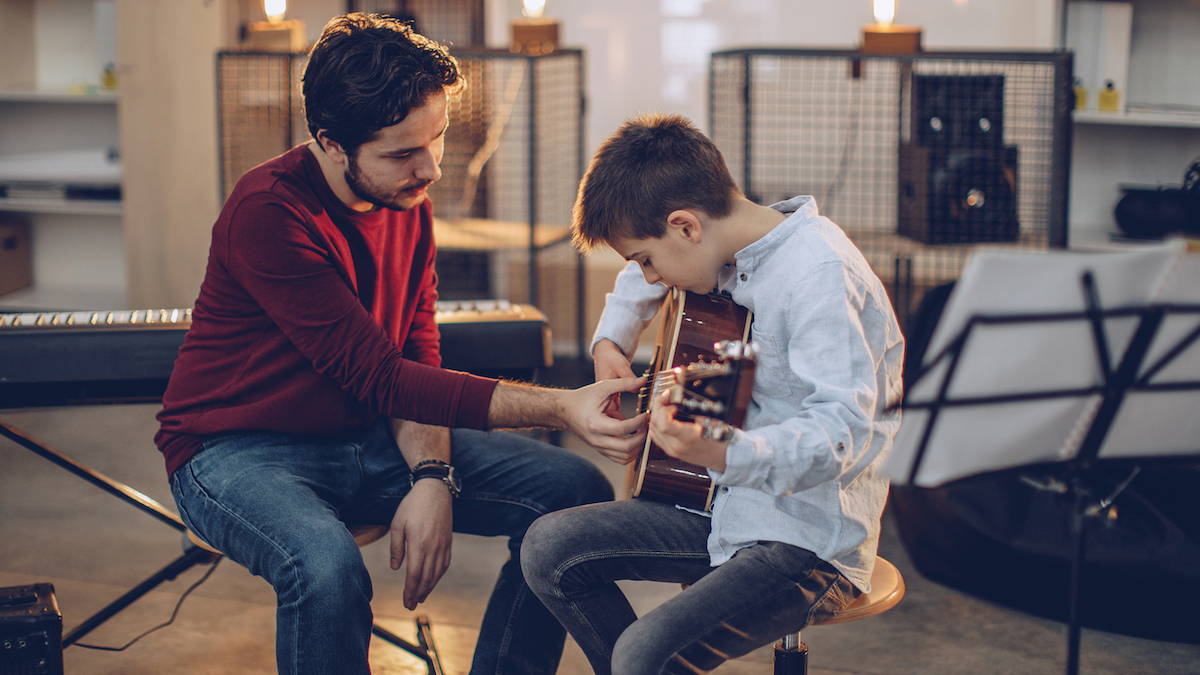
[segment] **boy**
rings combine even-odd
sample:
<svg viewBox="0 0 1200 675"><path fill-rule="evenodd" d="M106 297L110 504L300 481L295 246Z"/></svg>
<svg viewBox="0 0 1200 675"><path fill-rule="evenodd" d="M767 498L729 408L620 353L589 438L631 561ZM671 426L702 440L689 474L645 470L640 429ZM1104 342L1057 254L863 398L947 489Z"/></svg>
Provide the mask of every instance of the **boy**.
<svg viewBox="0 0 1200 675"><path fill-rule="evenodd" d="M654 114L628 122L598 150L581 184L573 221L575 242L585 252L607 244L630 261L609 296L592 344L597 380L632 375L628 358L670 286L699 293L721 290L754 313L751 335L759 349L756 380L745 428L722 441L706 437L700 423L675 421L673 405L654 400L648 434L667 454L704 467L719 486L710 514L641 499L577 507L541 517L527 532L521 565L532 588L578 642L598 674L702 673L803 627L814 618L842 609L869 587L888 484L877 468L899 426L899 414L886 408L900 399L903 340L883 286L839 227L819 216L812 197L799 197L766 208L739 193L715 145L684 118ZM681 594L639 619L615 583L624 578L691 584Z"/></svg>

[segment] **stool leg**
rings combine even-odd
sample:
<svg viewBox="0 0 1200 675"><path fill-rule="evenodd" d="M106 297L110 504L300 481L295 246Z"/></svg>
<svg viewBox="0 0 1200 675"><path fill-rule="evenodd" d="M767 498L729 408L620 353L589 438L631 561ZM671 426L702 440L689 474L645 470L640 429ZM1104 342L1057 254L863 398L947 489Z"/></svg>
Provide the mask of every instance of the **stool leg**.
<svg viewBox="0 0 1200 675"><path fill-rule="evenodd" d="M800 639L800 632L786 636L774 646L774 675L807 675L807 664L808 648Z"/></svg>

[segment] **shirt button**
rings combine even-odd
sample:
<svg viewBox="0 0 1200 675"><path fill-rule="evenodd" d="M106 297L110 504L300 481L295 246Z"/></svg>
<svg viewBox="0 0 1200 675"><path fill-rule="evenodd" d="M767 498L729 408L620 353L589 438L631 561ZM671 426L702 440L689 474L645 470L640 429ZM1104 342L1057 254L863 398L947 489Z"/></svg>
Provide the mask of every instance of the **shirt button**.
<svg viewBox="0 0 1200 675"><path fill-rule="evenodd" d="M722 486L721 488L721 492L723 493L727 493L729 492L729 488L726 486Z"/></svg>
<svg viewBox="0 0 1200 675"><path fill-rule="evenodd" d="M840 443L837 443L836 448L838 451L842 451L846 448L842 442L838 442Z"/></svg>
<svg viewBox="0 0 1200 675"><path fill-rule="evenodd" d="M742 273L739 277L741 281L745 281L748 279L748 275L744 273Z"/></svg>

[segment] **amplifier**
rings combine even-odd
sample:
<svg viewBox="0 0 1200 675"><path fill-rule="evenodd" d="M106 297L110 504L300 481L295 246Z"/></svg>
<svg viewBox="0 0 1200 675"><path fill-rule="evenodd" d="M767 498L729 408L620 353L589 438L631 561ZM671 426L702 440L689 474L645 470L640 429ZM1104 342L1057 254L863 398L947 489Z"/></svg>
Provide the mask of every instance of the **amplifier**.
<svg viewBox="0 0 1200 675"><path fill-rule="evenodd" d="M911 76L911 91L902 136L907 140L899 146L898 233L929 245L944 245L1018 241L1020 228L1017 213L1017 191L1018 147L1004 144L1005 75L916 75Z"/></svg>
<svg viewBox="0 0 1200 675"><path fill-rule="evenodd" d="M62 645L62 619L51 584L36 584L28 586L0 588L0 675L63 675Z"/></svg>
<svg viewBox="0 0 1200 675"><path fill-rule="evenodd" d="M901 143L899 155L898 233L929 245L971 244L985 242L1016 242L1021 235L1017 214L1017 146L982 149L949 149Z"/></svg>

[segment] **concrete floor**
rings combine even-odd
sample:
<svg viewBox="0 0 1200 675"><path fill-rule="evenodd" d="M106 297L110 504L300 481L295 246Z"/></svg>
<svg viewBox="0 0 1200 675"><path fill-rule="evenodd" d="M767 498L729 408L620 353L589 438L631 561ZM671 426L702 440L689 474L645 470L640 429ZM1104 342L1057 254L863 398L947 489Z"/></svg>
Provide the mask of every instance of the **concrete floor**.
<svg viewBox="0 0 1200 675"><path fill-rule="evenodd" d="M0 587L52 582L67 631L181 554L180 536L174 530L8 440L0 438ZM906 598L891 612L860 622L805 630L812 674L1048 674L1065 672L1065 626L989 604L926 580L914 570L886 513L881 553L901 570L908 588ZM150 635L123 652L92 651L75 645L64 651L65 669L70 675L208 673L273 673L274 596L268 585L235 563L223 561L210 579L187 598L174 624ZM121 405L0 412L1 419L101 472L138 489L174 509L159 456L152 443L157 405ZM466 673L487 595L507 551L502 541L457 535L451 569L419 612L429 615L447 673ZM1083 631L1082 673L1110 675L1200 673L1200 646L1159 642L1087 630ZM169 618L180 595L209 569L200 565L156 589L83 639L90 644L118 646ZM389 569L386 544L379 542L362 550L376 585L375 613L380 623L406 638L414 639L413 615L400 604L403 576ZM425 672L415 659L378 640L372 646L373 672L394 675ZM766 674L772 672L769 646L717 669L718 675ZM652 608L679 590L671 585L636 582L627 587L639 612ZM581 675L592 672L579 649L569 640L559 675ZM596 461L619 486L623 471L568 436L564 445ZM1193 608L1180 608L1180 621L1195 621Z"/></svg>

